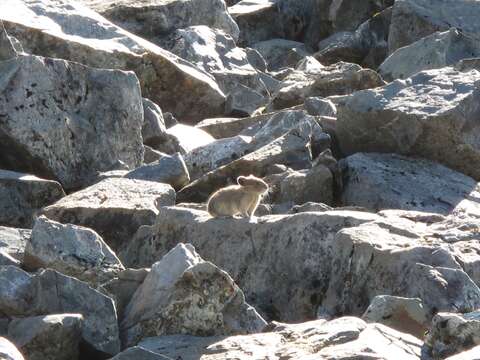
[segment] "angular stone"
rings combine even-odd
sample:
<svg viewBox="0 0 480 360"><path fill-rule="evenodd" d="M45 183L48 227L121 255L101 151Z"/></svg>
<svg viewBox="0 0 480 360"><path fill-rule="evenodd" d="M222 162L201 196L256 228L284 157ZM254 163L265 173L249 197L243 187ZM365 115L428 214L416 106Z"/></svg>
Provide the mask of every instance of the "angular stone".
<svg viewBox="0 0 480 360"><path fill-rule="evenodd" d="M375 296L370 305L362 316L362 319L370 323L380 323L402 332L411 334L421 340L429 326L428 317L426 312L420 299L416 298L407 298L385 295Z"/></svg>
<svg viewBox="0 0 480 360"><path fill-rule="evenodd" d="M237 40L239 33L238 26L227 11L226 5L224 0L190 0L186 1L182 0L165 1L149 0L145 1L127 0L116 1L93 0L80 0L84 3L117 25L124 29L150 41L154 42L160 37L168 34L176 30L196 25L204 25L222 30Z"/></svg>
<svg viewBox="0 0 480 360"><path fill-rule="evenodd" d="M17 51L16 51L11 39L8 35L4 27L3 22L0 21L0 61L10 60L11 59L17 57Z"/></svg>
<svg viewBox="0 0 480 360"><path fill-rule="evenodd" d="M143 337L182 333L196 335L217 335L253 333L262 331L266 323L251 306L246 303L243 293L228 274L209 262L204 261L190 244L178 244L158 262L156 262L142 284L137 290L128 306L122 323L123 341L126 346L134 345Z"/></svg>
<svg viewBox="0 0 480 360"><path fill-rule="evenodd" d="M480 358L480 346L476 346L470 350L464 351L458 354L449 357L444 360L463 360L476 359Z"/></svg>
<svg viewBox="0 0 480 360"><path fill-rule="evenodd" d="M331 66L323 68L320 72L312 73L305 73L300 71L296 71L286 77L282 82L279 89L274 95L271 105L272 109L281 109L303 104L307 98L316 96L325 97L336 95L345 95L360 90L379 87L385 84L379 75L374 71L370 69L362 69L359 65L348 63L340 62Z"/></svg>
<svg viewBox="0 0 480 360"><path fill-rule="evenodd" d="M461 314L453 313L440 313L434 316L431 328L425 340L425 344L429 347L434 358L444 358L469 349L480 344L480 311ZM474 357L463 357L463 359L474 359Z"/></svg>
<svg viewBox="0 0 480 360"><path fill-rule="evenodd" d="M247 301L256 307L268 319L274 318L283 321L301 321L315 318L315 313L328 283L332 243L334 236L340 229L376 219L376 215L363 212L341 211L287 215L265 216L254 222L232 219L211 219L207 212L189 209L164 207L160 211L156 224L152 227L142 227L130 243L128 248L119 255L129 267L149 266L180 242L190 241L206 260L210 261L225 269L245 292ZM177 229L173 233L164 229Z"/></svg>
<svg viewBox="0 0 480 360"><path fill-rule="evenodd" d="M8 330L8 337L22 352L29 360L75 360L79 358L79 346L81 337L83 318L82 314L59 314L52 315L15 319L10 322Z"/></svg>
<svg viewBox="0 0 480 360"><path fill-rule="evenodd" d="M336 111L337 113L336 107L330 100L324 99L320 97L310 97L305 100L304 104L304 108L307 113L314 116L321 116L336 117Z"/></svg>
<svg viewBox="0 0 480 360"><path fill-rule="evenodd" d="M257 91L245 86L238 84L236 87L232 88L227 97L226 102L226 115L244 117L253 115L257 110L266 105L269 101L269 99Z"/></svg>
<svg viewBox="0 0 480 360"><path fill-rule="evenodd" d="M261 118L265 117L261 115L260 116L256 116L244 118L218 118L206 119L197 124L196 127L205 131L211 135L216 139L228 138L233 137L237 135L243 130L248 127L258 122L260 117Z"/></svg>
<svg viewBox="0 0 480 360"><path fill-rule="evenodd" d="M389 152L422 157L439 162L451 168L464 173L478 180L480 179L480 169L476 165L480 159L480 145L478 141L478 126L474 125L478 118L479 90L480 72L473 70L466 72L459 72L447 67L440 69L423 71L404 81L399 80L380 88L358 92L344 98L337 103L337 134L342 151L347 155L356 152Z"/></svg>
<svg viewBox="0 0 480 360"><path fill-rule="evenodd" d="M165 356L151 351L138 346L134 346L114 356L111 360L168 360L169 358Z"/></svg>
<svg viewBox="0 0 480 360"><path fill-rule="evenodd" d="M20 263L24 263L23 262L25 251L26 244L29 239L31 234L31 230L27 229L4 227L0 226L0 253L12 258Z"/></svg>
<svg viewBox="0 0 480 360"><path fill-rule="evenodd" d="M83 315L84 319L82 334L83 339L95 349L102 352L113 355L120 351L120 345L117 319L114 302L108 297L93 289L83 282L61 274L53 270L48 269L32 275L22 270L12 266L2 266L0 270L0 312L10 317L16 316L24 317L49 314L78 313Z"/></svg>
<svg viewBox="0 0 480 360"><path fill-rule="evenodd" d="M48 219L44 216L40 216L35 222L30 239L26 244L24 266L29 269L36 270L40 268L50 268L88 283L95 287L112 278L119 272L125 268L113 252L98 234L92 230L79 226L68 224L62 224Z"/></svg>
<svg viewBox="0 0 480 360"><path fill-rule="evenodd" d="M465 34L469 34L476 36L480 35L480 24L478 21L478 13L480 9L480 5L477 1L461 0L447 0L440 3L434 0L404 0L402 1L395 1L393 8L392 19L388 41L390 54L397 50L437 31L445 31L453 27L458 29Z"/></svg>
<svg viewBox="0 0 480 360"><path fill-rule="evenodd" d="M422 159L392 154L358 153L339 161L343 176L343 191L341 197L342 204L348 206L361 206L376 211L384 209L398 209L420 211L445 215L452 214L459 216L465 215L480 218L480 185L471 178L437 163Z"/></svg>
<svg viewBox="0 0 480 360"><path fill-rule="evenodd" d="M143 158L143 149L141 137L142 115L140 87L136 76L132 73L91 68L75 63L62 60L26 55L20 55L16 58L0 63L0 71L2 83L0 101L0 165L9 169L26 172L50 179L57 179L66 189L74 189L85 185L100 172L118 168L120 162L133 167L138 166ZM4 3L0 4L0 13L4 15L2 8Z"/></svg>
<svg viewBox="0 0 480 360"><path fill-rule="evenodd" d="M167 130L167 133L175 138L179 146L183 151L185 153L189 152L194 149L201 146L207 145L215 140L211 135L204 131L199 128L182 124L178 124L171 127Z"/></svg>
<svg viewBox="0 0 480 360"><path fill-rule="evenodd" d="M404 47L398 49L391 54L379 67L379 72L385 80L390 81L397 79L405 79L423 70L435 69L453 65L462 59L476 57L480 57L480 41L473 38L460 32L456 28L452 28L444 32L436 32Z"/></svg>
<svg viewBox="0 0 480 360"><path fill-rule="evenodd" d="M144 116L144 122L142 128L142 136L144 144L155 144L164 141L166 134L166 128L164 120L162 111L159 106L150 100L143 98L142 101Z"/></svg>
<svg viewBox="0 0 480 360"><path fill-rule="evenodd" d="M120 178L109 178L78 192L73 193L54 204L43 209L42 213L50 219L60 222L84 226L92 229L98 233L114 251L127 244L139 226L153 223L158 212L156 204L163 206L175 204L175 192L170 185L148 181Z"/></svg>
<svg viewBox="0 0 480 360"><path fill-rule="evenodd" d="M64 0L44 0L27 3L21 0L11 0L0 4L0 20L3 20L8 33L18 39L28 53L79 62L97 68L132 70L137 74L142 90L142 95L161 105L163 110L171 112L183 121L194 123L204 118L223 115L225 97L213 79L207 74L165 50L116 26L94 11L80 4Z"/></svg>
<svg viewBox="0 0 480 360"><path fill-rule="evenodd" d="M252 48L258 51L266 61L268 69L271 71L279 70L288 67L294 67L298 62L310 54L306 49L304 44L299 42L281 39L273 39L256 43L252 45Z"/></svg>
<svg viewBox="0 0 480 360"><path fill-rule="evenodd" d="M124 176L125 178L152 181L171 185L174 189L179 190L190 182L190 178L188 170L183 158L178 152L171 156L164 153L159 160L149 163L129 172Z"/></svg>

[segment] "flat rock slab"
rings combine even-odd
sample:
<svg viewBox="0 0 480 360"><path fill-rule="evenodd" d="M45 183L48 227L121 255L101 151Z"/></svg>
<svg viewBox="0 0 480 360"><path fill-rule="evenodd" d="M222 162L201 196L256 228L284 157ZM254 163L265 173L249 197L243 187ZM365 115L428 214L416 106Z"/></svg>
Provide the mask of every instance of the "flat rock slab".
<svg viewBox="0 0 480 360"><path fill-rule="evenodd" d="M44 207L52 204L65 196L62 186L56 181L42 179L32 175L4 170L0 170L0 224L8 227L31 228L33 225L34 217L39 210Z"/></svg>
<svg viewBox="0 0 480 360"><path fill-rule="evenodd" d="M170 185L148 181L120 178L109 178L81 191L72 194L52 205L43 209L43 214L50 219L63 223L75 224L91 228L101 235L108 245L115 251L128 243L140 225L153 224L158 212L156 205L161 206L175 205L175 192Z"/></svg>
<svg viewBox="0 0 480 360"><path fill-rule="evenodd" d="M58 180L66 189L77 189L88 184L99 172L118 168L121 162L128 167L135 167L141 164L143 157L141 130L143 119L143 115L139 82L136 76L131 72L96 69L63 60L27 55L20 55L16 58L0 63L0 120L0 167L31 173L45 178ZM0 13L4 15L2 7L5 3L0 4Z"/></svg>
<svg viewBox="0 0 480 360"><path fill-rule="evenodd" d="M94 11L79 3L66 0L57 1L51 0L11 0L0 3L0 18L4 23L8 33L18 39L28 53L74 61L98 68L131 70L136 73L140 81L143 96L161 105L163 110L170 112L183 121L197 122L203 118L222 115L224 110L225 95L221 91L212 77L169 52L118 27Z"/></svg>
<svg viewBox="0 0 480 360"><path fill-rule="evenodd" d="M337 105L337 136L342 150L346 155L358 152L386 152L417 156L436 161L480 181L480 169L477 165L480 160L480 127L478 122L480 91L479 92L480 72L473 70L461 72L447 66L446 68L423 71L403 81L399 80L382 87L358 92L344 98Z"/></svg>

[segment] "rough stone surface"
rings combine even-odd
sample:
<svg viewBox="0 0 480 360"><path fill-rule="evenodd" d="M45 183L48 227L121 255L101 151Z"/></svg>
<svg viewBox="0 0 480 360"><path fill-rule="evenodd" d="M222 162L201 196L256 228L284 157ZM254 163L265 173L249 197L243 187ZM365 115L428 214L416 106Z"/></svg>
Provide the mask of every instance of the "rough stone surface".
<svg viewBox="0 0 480 360"><path fill-rule="evenodd" d="M260 42L252 45L252 48L258 51L266 61L268 69L272 71L288 67L294 67L302 59L309 55L309 53L306 49L304 44L299 42L282 39L273 39Z"/></svg>
<svg viewBox="0 0 480 360"><path fill-rule="evenodd" d="M158 212L156 205L173 205L175 201L175 192L170 185L148 181L120 178L109 178L78 192L71 194L54 204L43 209L42 213L50 219L60 222L84 226L95 230L115 252L129 241L139 226L153 223Z"/></svg>
<svg viewBox="0 0 480 360"><path fill-rule="evenodd" d="M337 110L335 105L330 100L319 97L312 97L305 99L304 106L305 111L309 114L315 116L319 116L336 117Z"/></svg>
<svg viewBox="0 0 480 360"><path fill-rule="evenodd" d="M393 154L358 153L339 161L343 174L343 191L341 197L342 204L349 206L361 206L376 211L384 209L400 209L442 214L466 215L480 218L480 185L473 179L439 164L427 160L411 158Z"/></svg>
<svg viewBox="0 0 480 360"><path fill-rule="evenodd" d="M187 167L181 154L177 153L172 156L165 154L158 160L142 166L129 172L124 176L125 178L152 181L161 183L170 184L174 189L178 190L189 183L190 179L189 173Z"/></svg>
<svg viewBox="0 0 480 360"><path fill-rule="evenodd" d="M477 346L469 350L465 351L462 352L452 356L450 356L444 360L465 360L476 359L480 358L480 346Z"/></svg>
<svg viewBox="0 0 480 360"><path fill-rule="evenodd" d="M281 109L303 104L306 98L318 96L325 97L333 95L345 95L363 89L375 88L384 85L384 82L376 72L370 69L362 69L359 65L348 63L341 62L324 68L318 72L312 73L305 73L300 71L296 71L284 78L278 91L274 94L271 106L275 109Z"/></svg>
<svg viewBox="0 0 480 360"><path fill-rule="evenodd" d="M194 335L219 335L252 333L262 331L266 323L251 306L246 303L243 293L228 274L209 262L204 261L190 244L179 244L162 258L159 262L155 263L143 283L136 291L126 309L125 317L122 322L123 340L125 346L135 345L142 337L182 333Z"/></svg>
<svg viewBox="0 0 480 360"><path fill-rule="evenodd" d="M143 98L142 101L144 116L144 120L142 128L142 133L143 143L149 145L164 141L166 130L165 122L163 118L163 114L161 108L156 104L150 100Z"/></svg>
<svg viewBox="0 0 480 360"><path fill-rule="evenodd" d="M113 355L120 351L119 334L114 302L108 297L93 289L83 282L48 269L32 275L13 266L1 266L0 271L0 310L2 314L11 317L24 317L49 314L76 313L82 314L84 318L82 330L82 336L84 340L97 350Z"/></svg>
<svg viewBox="0 0 480 360"><path fill-rule="evenodd" d="M81 339L81 335L83 318L82 314L59 314L52 315L15 319L10 322L8 330L8 337L22 352L28 360L75 360L79 358L79 344Z"/></svg>
<svg viewBox="0 0 480 360"><path fill-rule="evenodd" d="M461 0L448 0L440 2L433 0L403 0L394 2L389 38L389 53L414 42L437 31L445 31L452 27L459 29L464 33L476 36L480 36L480 24L477 19L480 9L480 5L477 1Z"/></svg>
<svg viewBox="0 0 480 360"><path fill-rule="evenodd" d="M385 80L390 81L397 79L404 79L409 77L420 71L451 66L455 64L462 59L476 57L480 56L480 41L473 38L460 32L456 28L452 28L448 31L442 32L436 32L411 44L396 50L380 65L379 72Z"/></svg>
<svg viewBox="0 0 480 360"><path fill-rule="evenodd" d="M479 127L477 123L479 111L479 101L480 93L478 86L480 79L480 72L473 70L462 73L446 66L446 68L423 71L404 81L399 80L380 88L358 92L346 97L337 104L337 134L341 148L346 155L355 152L388 152L419 156L442 163L447 166L471 176L476 179L480 179L480 170L476 165L480 160Z"/></svg>
<svg viewBox="0 0 480 360"><path fill-rule="evenodd" d="M199 128L182 124L176 124L168 129L167 133L175 138L178 143L180 148L183 149L182 153L186 153L198 147L203 146L212 142L215 140L211 135L204 131Z"/></svg>
<svg viewBox="0 0 480 360"><path fill-rule="evenodd" d="M0 163L3 167L35 174L46 178L57 179L66 188L77 188L84 185L100 171L110 170L122 162L128 166L138 166L143 158L143 150L140 133L143 119L142 115L140 89L137 78L131 73L90 68L62 60L20 54L17 58L0 63L0 71L2 84L0 100L0 113L2 117L0 124L0 148L2 155ZM40 123L33 119L42 119Z"/></svg>
<svg viewBox="0 0 480 360"><path fill-rule="evenodd" d="M335 233L345 227L354 226L376 218L374 214L346 211L268 216L258 218L258 222L250 222L246 219L213 219L204 211L167 207L161 209L156 224L152 227L142 227L130 244L128 249L119 255L128 266L149 266L166 253L178 243L187 241L193 244L202 257L228 272L245 293L247 301L269 319L273 318L285 321L299 321L315 318L315 313L328 282L330 263L330 251ZM164 229L177 229L173 233Z"/></svg>
<svg viewBox="0 0 480 360"><path fill-rule="evenodd" d="M213 79L207 74L165 50L116 26L94 11L78 3L65 0L31 0L27 2L20 0L12 0L0 3L0 18L4 23L8 33L18 39L28 53L79 62L97 68L110 68L135 71L139 79L143 95L161 106L163 110L171 112L181 120L194 123L208 116L223 115L225 97Z"/></svg>
<svg viewBox="0 0 480 360"><path fill-rule="evenodd" d="M55 202L65 196L65 194L60 184L54 181L42 179L32 175L4 170L0 170L0 225L15 227L19 227L28 228L33 226L33 219L37 212L42 208Z"/></svg>
<svg viewBox="0 0 480 360"><path fill-rule="evenodd" d="M429 326L428 317L420 299L406 298L384 295L380 295L373 298L371 303L361 318L370 323L380 323L402 332L411 334L421 340Z"/></svg>
<svg viewBox="0 0 480 360"><path fill-rule="evenodd" d="M16 51L11 39L7 33L4 27L3 22L0 21L0 61L10 60L11 59L17 57L17 51Z"/></svg>
<svg viewBox="0 0 480 360"><path fill-rule="evenodd" d="M0 355L2 359L7 360L24 360L23 356L13 344L7 339L3 337L0 337Z"/></svg>
<svg viewBox="0 0 480 360"><path fill-rule="evenodd" d="M480 344L480 312L477 311L463 314L451 313L440 313L434 316L430 330L425 340L425 344L429 347L434 358L444 358L448 356L456 354ZM475 359L473 357L469 359Z"/></svg>
<svg viewBox="0 0 480 360"><path fill-rule="evenodd" d="M84 3L108 19L122 28L127 30L148 40L154 42L160 37L164 36L176 30L196 25L204 25L214 28L220 29L234 38L238 38L239 32L238 26L234 21L227 11L226 5L224 0L185 0L162 1L155 0L141 1L123 0L119 1L89 0L80 0Z"/></svg>
<svg viewBox="0 0 480 360"><path fill-rule="evenodd" d="M27 229L16 228L6 227L0 226L0 256L4 260L0 260L0 265L19 265L23 263L25 251L26 244L29 239L31 234L31 230Z"/></svg>
<svg viewBox="0 0 480 360"><path fill-rule="evenodd" d="M179 356L185 360L203 359L208 360L219 359L248 358L272 360L279 359L374 359L394 360L399 359L411 360L420 358L421 342L412 336L395 331L379 324L366 324L362 320L351 317L345 317L327 322L323 320L314 321L292 325L274 323L270 332L260 334L226 337L209 337L205 338L179 335L149 338L141 342L139 347L169 357Z"/></svg>
<svg viewBox="0 0 480 360"><path fill-rule="evenodd" d="M35 222L30 239L27 243L25 251L24 266L29 269L50 268L96 286L112 278L124 268L120 261L99 235L92 230L79 226L68 224L62 224L48 219L44 216L40 216Z"/></svg>

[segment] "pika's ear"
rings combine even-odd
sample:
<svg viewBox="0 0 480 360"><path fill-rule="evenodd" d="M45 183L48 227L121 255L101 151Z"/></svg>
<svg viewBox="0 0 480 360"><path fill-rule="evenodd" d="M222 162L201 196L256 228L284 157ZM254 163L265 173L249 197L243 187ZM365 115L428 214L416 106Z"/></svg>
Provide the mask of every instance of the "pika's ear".
<svg viewBox="0 0 480 360"><path fill-rule="evenodd" d="M237 183L242 186L246 185L245 184L245 180L246 182L247 178L243 176L239 176L237 179Z"/></svg>

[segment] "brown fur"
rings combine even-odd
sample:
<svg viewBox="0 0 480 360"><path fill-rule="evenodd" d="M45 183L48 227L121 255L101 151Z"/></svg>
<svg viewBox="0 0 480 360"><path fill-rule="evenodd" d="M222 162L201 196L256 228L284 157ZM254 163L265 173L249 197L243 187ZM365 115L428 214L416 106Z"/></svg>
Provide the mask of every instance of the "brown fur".
<svg viewBox="0 0 480 360"><path fill-rule="evenodd" d="M248 177L241 176L237 178L238 185L233 185L220 189L211 195L209 199L208 198L207 209L211 216L216 217L231 217L238 215L251 218L254 214L257 208L263 194L268 191L268 185L262 180L252 175Z"/></svg>

